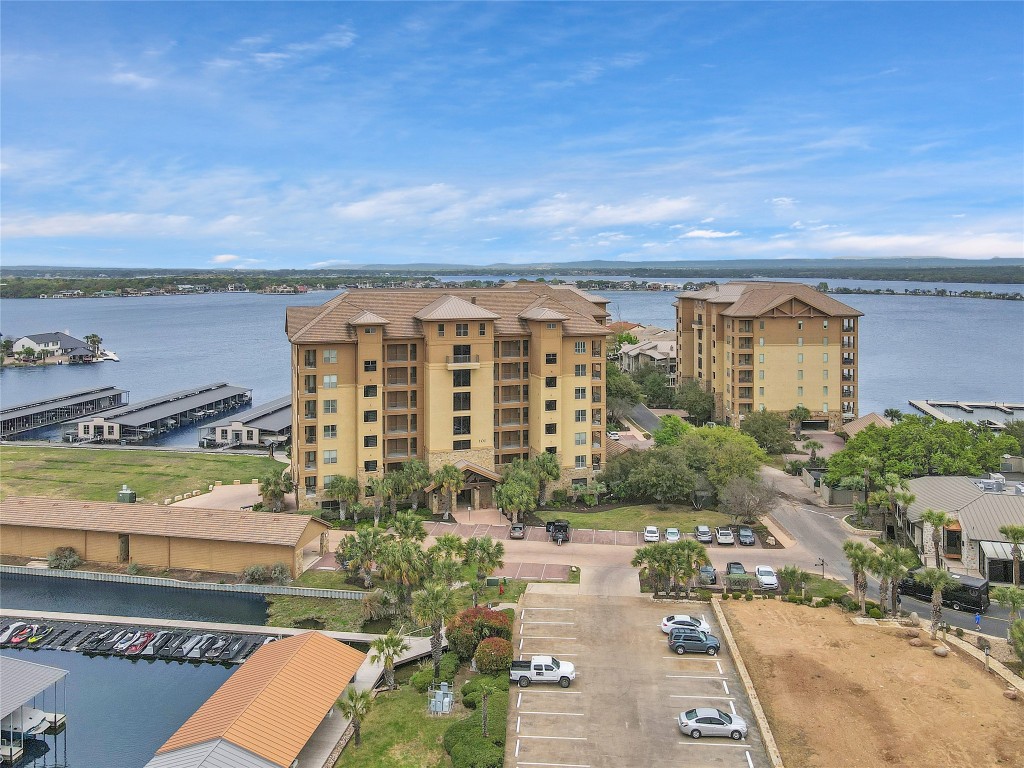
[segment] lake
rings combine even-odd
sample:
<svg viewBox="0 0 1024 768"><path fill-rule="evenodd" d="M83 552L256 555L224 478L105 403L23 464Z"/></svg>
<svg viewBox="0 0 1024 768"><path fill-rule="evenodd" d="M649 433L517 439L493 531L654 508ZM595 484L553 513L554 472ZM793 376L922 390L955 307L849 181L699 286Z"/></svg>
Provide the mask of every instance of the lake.
<svg viewBox="0 0 1024 768"><path fill-rule="evenodd" d="M63 329L80 338L95 332L122 360L91 365L6 369L0 375L0 401L7 406L86 388L110 385L128 389L133 402L208 382L223 381L252 389L254 405L289 394L289 345L284 333L284 309L290 305L319 305L338 294L335 290L301 295L273 295L228 293L182 296L65 300L20 299L3 301L2 332L9 337ZM907 400L924 398L1016 402L1024 400L1024 302L958 298L873 295L844 295L837 298L865 313L861 326L860 413L895 407L908 410ZM613 318L674 328L673 292L604 291ZM1020 286L998 286L979 284L893 283L901 287L995 290L1020 290ZM197 428L168 433L161 445L197 447ZM863 287L884 287L889 284L856 281ZM59 429L42 435L59 441Z"/></svg>

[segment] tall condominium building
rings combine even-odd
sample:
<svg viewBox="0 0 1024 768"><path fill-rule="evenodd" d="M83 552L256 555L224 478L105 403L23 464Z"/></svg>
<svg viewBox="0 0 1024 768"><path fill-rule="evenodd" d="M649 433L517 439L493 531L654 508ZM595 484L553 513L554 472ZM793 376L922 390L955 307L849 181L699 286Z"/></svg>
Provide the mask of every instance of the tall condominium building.
<svg viewBox="0 0 1024 768"><path fill-rule="evenodd" d="M835 429L858 416L858 325L862 313L802 283L740 281L679 294L675 303L679 382L695 380L715 395L716 418L738 427L745 414L758 410L786 412L801 404L811 412L811 419Z"/></svg>
<svg viewBox="0 0 1024 768"><path fill-rule="evenodd" d="M605 347L608 331L606 301L568 286L516 283L501 288L448 290L422 289L351 290L318 307L288 307L285 330L291 343L291 382L293 406L292 474L310 502L322 501L324 487L336 474L356 478L364 489L370 478L400 467L412 457L420 458L433 471L447 463L462 469L467 487L458 501L475 506L488 506L503 465L545 451L557 454L562 464L562 483L585 483L602 467L605 443Z"/></svg>

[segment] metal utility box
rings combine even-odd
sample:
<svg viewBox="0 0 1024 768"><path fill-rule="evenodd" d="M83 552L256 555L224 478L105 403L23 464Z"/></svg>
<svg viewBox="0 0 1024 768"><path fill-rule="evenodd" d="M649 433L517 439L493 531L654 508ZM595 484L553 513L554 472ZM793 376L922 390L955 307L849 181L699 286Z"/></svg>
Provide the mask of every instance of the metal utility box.
<svg viewBox="0 0 1024 768"><path fill-rule="evenodd" d="M124 503L136 503L136 493L129 489L127 485L123 485L117 496L117 501Z"/></svg>

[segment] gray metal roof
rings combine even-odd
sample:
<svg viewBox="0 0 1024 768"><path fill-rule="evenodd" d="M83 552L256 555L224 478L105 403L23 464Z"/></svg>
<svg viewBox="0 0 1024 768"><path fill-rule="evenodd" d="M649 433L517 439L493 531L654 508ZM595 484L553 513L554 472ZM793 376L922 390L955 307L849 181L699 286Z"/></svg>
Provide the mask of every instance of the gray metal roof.
<svg viewBox="0 0 1024 768"><path fill-rule="evenodd" d="M77 347L88 346L85 341L76 338L62 332L53 332L51 333L45 333L28 335L20 338L30 340L35 343L44 344L58 342L63 349L72 345Z"/></svg>
<svg viewBox="0 0 1024 768"><path fill-rule="evenodd" d="M36 413L48 411L54 408L73 405L96 398L120 393L124 394L128 391L112 387L103 387L94 389L82 390L51 398L12 406L3 409L0 414L5 419L32 415Z"/></svg>
<svg viewBox="0 0 1024 768"><path fill-rule="evenodd" d="M148 400L103 412L100 416L107 422L112 422L131 427L136 427L181 413L194 408L199 408L230 396L251 391L247 388L233 386L223 382L219 382L187 390L183 390ZM91 422L95 416L89 416L72 421L71 423Z"/></svg>
<svg viewBox="0 0 1024 768"><path fill-rule="evenodd" d="M279 432L291 426L291 396L285 396L246 411L235 414L233 418L210 425L207 429L215 429L223 427L228 427L234 422L239 422L245 426L273 432Z"/></svg>
<svg viewBox="0 0 1024 768"><path fill-rule="evenodd" d="M280 768L276 764L266 760L224 739L216 739L156 755L143 768Z"/></svg>
<svg viewBox="0 0 1024 768"><path fill-rule="evenodd" d="M922 477L909 480L908 486L916 498L907 511L908 519L913 522L920 522L923 511L930 509L945 511L957 518L966 537L973 541L1008 541L998 530L1003 525L1024 525L1024 496L1015 494L1012 485L1003 493L985 492L976 485L974 479L967 477Z"/></svg>
<svg viewBox="0 0 1024 768"><path fill-rule="evenodd" d="M5 717L22 705L28 703L31 699L68 675L65 670L7 656L0 655L0 718Z"/></svg>

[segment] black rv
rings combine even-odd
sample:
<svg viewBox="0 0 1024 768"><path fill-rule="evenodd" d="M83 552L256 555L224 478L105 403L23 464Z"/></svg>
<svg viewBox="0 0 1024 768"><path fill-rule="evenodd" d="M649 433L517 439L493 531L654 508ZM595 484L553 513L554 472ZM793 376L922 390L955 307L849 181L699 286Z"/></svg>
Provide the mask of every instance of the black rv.
<svg viewBox="0 0 1024 768"><path fill-rule="evenodd" d="M942 604L953 609L971 612L986 612L990 604L989 594L989 580L961 574L949 573L956 583L942 591ZM913 569L900 583L897 592L930 603L932 596L932 589L916 580L913 575L920 569Z"/></svg>

